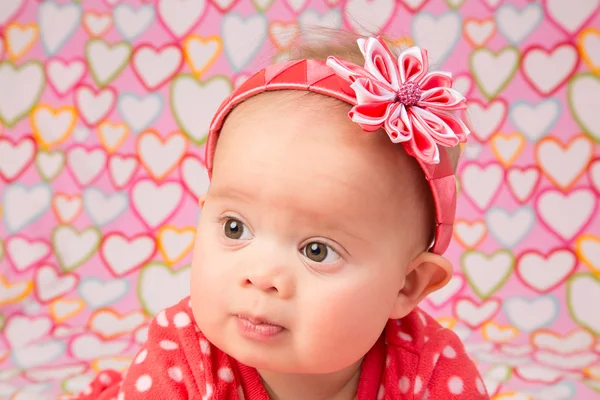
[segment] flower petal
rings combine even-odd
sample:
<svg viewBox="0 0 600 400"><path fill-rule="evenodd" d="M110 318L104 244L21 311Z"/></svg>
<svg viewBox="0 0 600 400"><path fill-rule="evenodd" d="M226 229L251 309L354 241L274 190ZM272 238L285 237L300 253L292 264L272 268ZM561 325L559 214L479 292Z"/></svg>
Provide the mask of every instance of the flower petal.
<svg viewBox="0 0 600 400"><path fill-rule="evenodd" d="M382 85L377 81L371 79L360 77L355 80L350 86L354 90L357 101L357 104L363 104L369 102L392 102L395 98L395 93L389 90L386 86Z"/></svg>
<svg viewBox="0 0 600 400"><path fill-rule="evenodd" d="M428 59L427 52L415 46L405 50L401 53L398 59L398 64L401 81L402 84L408 81L412 81L419 83L427 73L428 65Z"/></svg>
<svg viewBox="0 0 600 400"><path fill-rule="evenodd" d="M414 127L415 137L417 131L425 135L431 136L432 140L441 145L448 147L454 147L460 142L457 136L445 121L431 112L418 107L411 107L409 111Z"/></svg>
<svg viewBox="0 0 600 400"><path fill-rule="evenodd" d="M433 108L443 110L459 110L466 109L466 99L461 93L453 89L444 87L437 88L433 88L421 94L421 99L416 106L423 108Z"/></svg>
<svg viewBox="0 0 600 400"><path fill-rule="evenodd" d="M390 110L392 103L386 102L380 102L378 103L372 103L357 105L353 107L349 113L349 116L353 122L358 123L365 130L369 132L375 131L381 128L386 120L388 119Z"/></svg>
<svg viewBox="0 0 600 400"><path fill-rule="evenodd" d="M395 103L390 108L389 116L384 123L384 128L393 143L400 143L410 141L413 136L412 127L412 123L407 113L406 108L403 104Z"/></svg>
<svg viewBox="0 0 600 400"><path fill-rule="evenodd" d="M457 137L461 143L466 141L470 131L466 124L459 118L452 114L447 112L439 111L431 112L444 121L450 128Z"/></svg>
<svg viewBox="0 0 600 400"><path fill-rule="evenodd" d="M339 76L343 79L350 82L354 82L357 78L362 77L369 77L374 78L371 74L363 68L355 64L344 61L332 56L327 57L326 65L329 67Z"/></svg>
<svg viewBox="0 0 600 400"><path fill-rule="evenodd" d="M445 87L452 88L453 84L452 74L448 72L438 71L432 71L434 72L427 73L419 83L420 88L424 91L432 89L441 87Z"/></svg>
<svg viewBox="0 0 600 400"><path fill-rule="evenodd" d="M366 40L362 39L358 40L360 48L363 53L365 60L364 68L372 75L382 83L386 83L392 91L398 90L400 83L400 76L393 56L383 41L371 37Z"/></svg>
<svg viewBox="0 0 600 400"><path fill-rule="evenodd" d="M410 155L414 157L422 160L429 164L438 164L440 160L438 145L435 142L432 137L427 134L415 129L414 133L413 140L409 141L404 144L406 152Z"/></svg>

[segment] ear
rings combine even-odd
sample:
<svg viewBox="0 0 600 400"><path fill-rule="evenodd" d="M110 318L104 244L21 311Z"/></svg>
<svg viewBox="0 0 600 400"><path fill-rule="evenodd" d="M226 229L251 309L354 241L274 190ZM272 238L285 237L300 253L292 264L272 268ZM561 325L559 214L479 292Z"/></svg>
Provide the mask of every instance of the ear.
<svg viewBox="0 0 600 400"><path fill-rule="evenodd" d="M203 208L204 204L206 200L206 194L200 196L198 201L199 203L200 208Z"/></svg>
<svg viewBox="0 0 600 400"><path fill-rule="evenodd" d="M404 285L400 291L394 307L392 311L391 319L398 319L402 318L411 312L428 295L442 288L448 283L452 276L453 268L450 262L443 256L428 252L422 252L409 263L406 268L406 275Z"/></svg>

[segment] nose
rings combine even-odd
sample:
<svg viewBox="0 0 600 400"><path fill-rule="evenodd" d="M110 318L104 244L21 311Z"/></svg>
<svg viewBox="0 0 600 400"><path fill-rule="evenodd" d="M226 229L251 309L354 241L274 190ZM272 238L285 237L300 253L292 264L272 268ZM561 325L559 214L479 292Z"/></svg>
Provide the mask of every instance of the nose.
<svg viewBox="0 0 600 400"><path fill-rule="evenodd" d="M294 290L294 282L288 271L281 267L275 267L264 266L255 268L247 274L241 286L249 288L253 287L269 295L275 296L283 299L287 299L293 296Z"/></svg>

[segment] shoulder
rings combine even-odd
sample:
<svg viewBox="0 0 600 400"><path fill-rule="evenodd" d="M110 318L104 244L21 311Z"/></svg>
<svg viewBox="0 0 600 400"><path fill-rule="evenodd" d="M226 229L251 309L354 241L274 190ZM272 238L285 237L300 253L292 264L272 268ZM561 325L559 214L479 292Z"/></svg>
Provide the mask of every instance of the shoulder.
<svg viewBox="0 0 600 400"><path fill-rule="evenodd" d="M388 382L395 382L396 388L400 391L399 395L410 393L426 393L434 398L449 398L446 396L459 395L466 399L489 399L479 373L474 363L467 354L460 338L451 330L443 327L432 317L420 309L416 309L401 320L390 320L386 328L387 350L387 366L385 374Z"/></svg>
<svg viewBox="0 0 600 400"><path fill-rule="evenodd" d="M134 359L125 376L122 390L126 396L136 398L142 394L149 395L161 392L175 398L185 398L206 393L208 389L206 375L195 367L200 362L206 362L210 357L210 352L203 352L201 343L203 336L194 321L189 302L189 298L185 298L178 303L156 314L150 323L147 340Z"/></svg>
<svg viewBox="0 0 600 400"><path fill-rule="evenodd" d="M403 318L396 320L390 320L386 327L386 337L389 348L410 352L416 355L421 354L424 348L429 345L431 338L438 335L453 334L453 332L443 327L431 316L419 308L417 308Z"/></svg>
<svg viewBox="0 0 600 400"><path fill-rule="evenodd" d="M401 319L388 320L385 333L387 358L385 374L390 378L394 379L406 376L414 379L425 358L429 358L432 351L432 344L441 345L440 341L440 336L445 343L449 338L445 337L447 331L451 334L449 330L445 329L432 317L417 307L416 309ZM392 375L399 375L393 378Z"/></svg>

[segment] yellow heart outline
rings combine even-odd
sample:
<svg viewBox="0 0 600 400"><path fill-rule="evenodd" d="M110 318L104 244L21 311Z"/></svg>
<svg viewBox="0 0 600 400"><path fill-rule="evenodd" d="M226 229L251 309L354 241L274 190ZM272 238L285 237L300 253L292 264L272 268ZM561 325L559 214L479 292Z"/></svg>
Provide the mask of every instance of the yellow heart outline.
<svg viewBox="0 0 600 400"><path fill-rule="evenodd" d="M77 120L77 115L76 108L72 106L63 106L56 108L44 104L40 104L34 108L30 115L30 121L34 135L34 137L38 143L40 143L41 147L47 150L64 142L68 139L75 127ZM64 113L70 113L70 119L71 119L67 128L57 140L47 142L42 134L36 119L40 112L48 112L55 118Z"/></svg>

